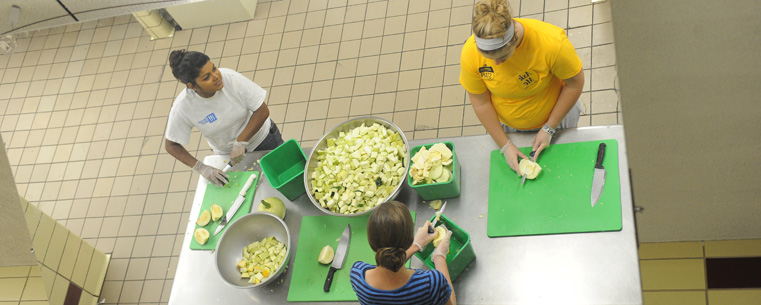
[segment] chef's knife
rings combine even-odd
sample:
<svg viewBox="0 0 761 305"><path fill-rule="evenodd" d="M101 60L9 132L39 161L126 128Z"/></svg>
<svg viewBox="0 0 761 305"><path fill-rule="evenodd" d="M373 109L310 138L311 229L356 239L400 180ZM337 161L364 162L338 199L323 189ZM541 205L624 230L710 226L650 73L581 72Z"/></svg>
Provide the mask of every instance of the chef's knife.
<svg viewBox="0 0 761 305"><path fill-rule="evenodd" d="M246 192L253 183L254 179L256 178L257 172L253 172L249 177L247 181L244 185L235 201L231 207L227 212L222 218L221 221L214 234L215 236L221 232L222 230L228 223L235 214L245 199Z"/></svg>
<svg viewBox="0 0 761 305"><path fill-rule="evenodd" d="M593 179L591 191L591 206L594 207L601 197L601 193L604 186L606 175L606 171L602 164L605 153L606 147L606 143L600 143L598 149Z"/></svg>
<svg viewBox="0 0 761 305"><path fill-rule="evenodd" d="M329 292L332 282L335 271L342 268L344 264L348 250L349 245L351 237L351 228L349 223L347 225L343 232L339 243L337 249L324 285L324 291Z"/></svg>
<svg viewBox="0 0 761 305"><path fill-rule="evenodd" d="M534 155L535 157L535 151L532 151L529 155L530 161L535 162ZM527 173L524 173L521 182L521 186L522 188L524 184L527 176Z"/></svg>
<svg viewBox="0 0 761 305"><path fill-rule="evenodd" d="M434 232L434 228L438 221L446 206L447 201L445 201L436 213L436 217L431 225L430 227L429 225L428 232L429 234L433 234Z"/></svg>

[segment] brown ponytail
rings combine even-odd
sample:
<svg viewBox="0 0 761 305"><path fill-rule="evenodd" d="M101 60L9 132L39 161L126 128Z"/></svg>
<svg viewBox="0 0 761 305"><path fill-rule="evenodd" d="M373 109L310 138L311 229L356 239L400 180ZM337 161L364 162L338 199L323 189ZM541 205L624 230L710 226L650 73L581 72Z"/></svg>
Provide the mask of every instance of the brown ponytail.
<svg viewBox="0 0 761 305"><path fill-rule="evenodd" d="M392 201L381 204L371 215L368 220L367 228L368 240L371 248L376 252L375 259L377 265L395 272L401 268L407 260L406 251L412 244L414 239L414 223L407 207L403 203L396 201Z"/></svg>
<svg viewBox="0 0 761 305"><path fill-rule="evenodd" d="M406 250L399 248L389 247L385 247L376 251L375 260L378 265L395 272L399 270L403 266L406 261Z"/></svg>

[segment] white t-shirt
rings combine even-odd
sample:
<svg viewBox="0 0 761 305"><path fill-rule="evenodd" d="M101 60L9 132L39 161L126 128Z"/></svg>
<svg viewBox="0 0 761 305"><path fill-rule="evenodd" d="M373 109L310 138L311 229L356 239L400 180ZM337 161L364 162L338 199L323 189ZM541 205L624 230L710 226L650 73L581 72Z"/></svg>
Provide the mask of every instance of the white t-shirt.
<svg viewBox="0 0 761 305"><path fill-rule="evenodd" d="M208 141L215 154L223 154L230 153L232 145L248 123L251 116L264 102L267 92L255 83L236 71L224 68L219 68L224 85L222 89L209 98L205 98L200 96L192 90L183 90L175 100L169 114L166 133L166 139L184 145L188 145L192 128L196 127ZM271 120L268 118L257 133L249 140L248 151L253 151L267 136L271 126Z"/></svg>

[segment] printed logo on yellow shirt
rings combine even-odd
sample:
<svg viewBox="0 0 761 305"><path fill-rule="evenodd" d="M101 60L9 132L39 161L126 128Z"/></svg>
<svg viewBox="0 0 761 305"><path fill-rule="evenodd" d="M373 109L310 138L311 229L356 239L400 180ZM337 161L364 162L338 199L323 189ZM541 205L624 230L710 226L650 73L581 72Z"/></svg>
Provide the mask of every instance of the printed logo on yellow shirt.
<svg viewBox="0 0 761 305"><path fill-rule="evenodd" d="M528 89L534 85L538 83L538 75L536 72L532 71L525 71L517 76L518 80L518 82L523 88L524 89Z"/></svg>
<svg viewBox="0 0 761 305"><path fill-rule="evenodd" d="M482 79L489 80L494 80L494 71L492 67L485 65L483 67L479 67L479 72L481 76Z"/></svg>

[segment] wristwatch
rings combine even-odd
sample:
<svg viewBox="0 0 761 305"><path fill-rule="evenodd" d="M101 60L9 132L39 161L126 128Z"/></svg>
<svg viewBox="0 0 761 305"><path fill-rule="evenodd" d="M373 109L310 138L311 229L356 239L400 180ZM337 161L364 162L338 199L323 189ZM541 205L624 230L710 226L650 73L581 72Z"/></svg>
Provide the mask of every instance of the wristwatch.
<svg viewBox="0 0 761 305"><path fill-rule="evenodd" d="M546 132L551 136L553 136L556 131L556 130L549 125L545 123L542 128L542 130Z"/></svg>

